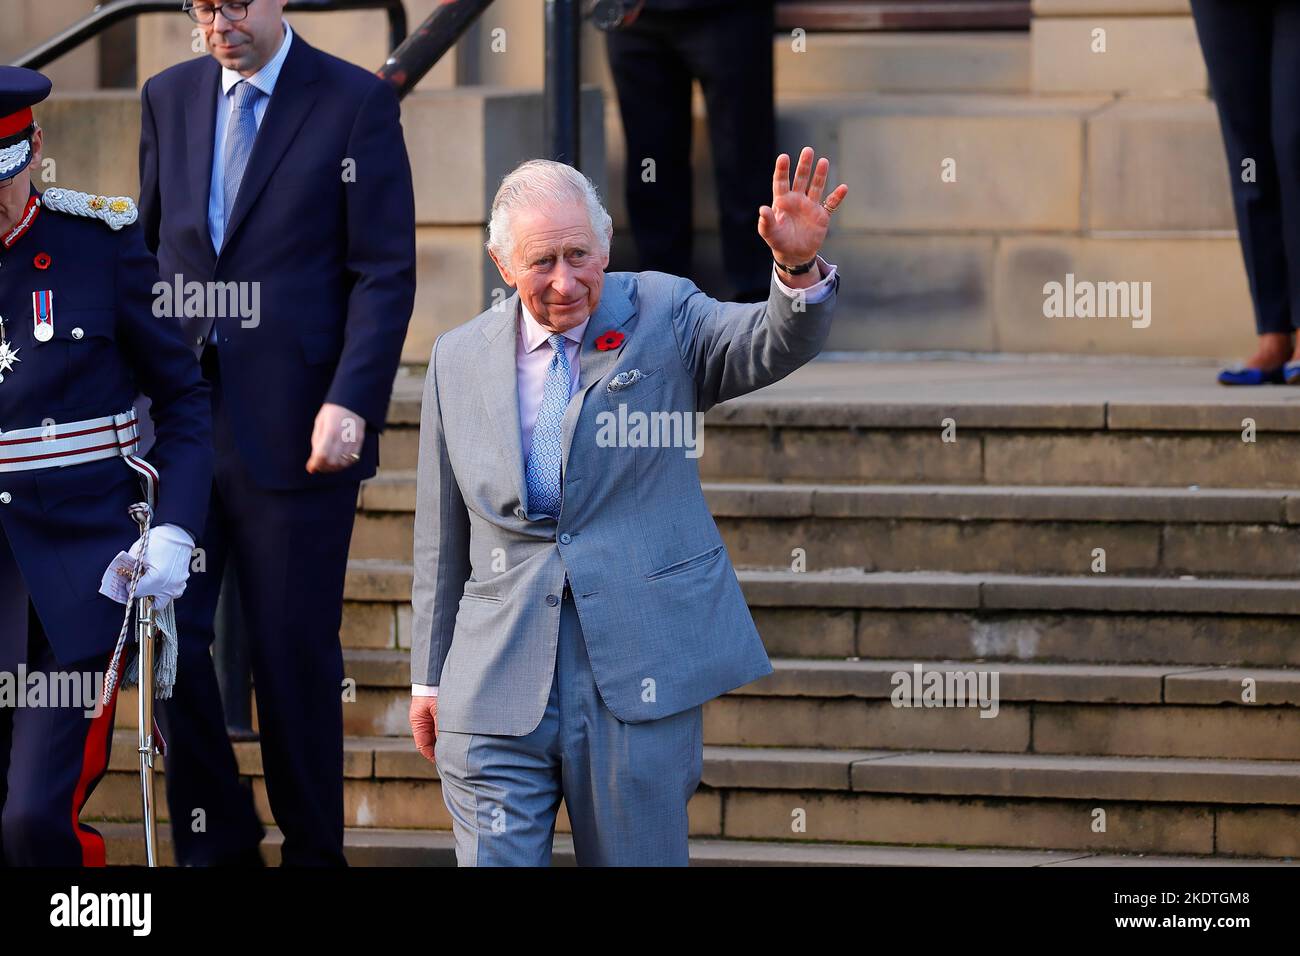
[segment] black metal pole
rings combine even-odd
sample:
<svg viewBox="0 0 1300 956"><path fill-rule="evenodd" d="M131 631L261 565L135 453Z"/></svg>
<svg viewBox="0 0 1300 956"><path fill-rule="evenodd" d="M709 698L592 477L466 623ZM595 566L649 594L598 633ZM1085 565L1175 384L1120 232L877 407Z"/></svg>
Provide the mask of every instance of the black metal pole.
<svg viewBox="0 0 1300 956"><path fill-rule="evenodd" d="M580 168L580 40L581 16L577 0L546 0L545 15L545 74L544 83L545 139L550 159Z"/></svg>

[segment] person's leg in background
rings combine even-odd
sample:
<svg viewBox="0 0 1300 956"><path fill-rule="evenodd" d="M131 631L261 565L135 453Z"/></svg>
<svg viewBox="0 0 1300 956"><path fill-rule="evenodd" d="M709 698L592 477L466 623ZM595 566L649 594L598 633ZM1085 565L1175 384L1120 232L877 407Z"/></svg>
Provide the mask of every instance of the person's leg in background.
<svg viewBox="0 0 1300 956"><path fill-rule="evenodd" d="M1300 327L1300 4L1292 2L1273 3L1272 48L1271 62L1272 74L1271 96L1272 159L1277 173L1286 264L1285 275L1289 293L1288 303L1291 322L1294 327ZM1300 383L1300 368L1288 367L1286 376L1288 384ZM1300 362L1300 341L1292 356L1292 362Z"/></svg>
<svg viewBox="0 0 1300 956"><path fill-rule="evenodd" d="M47 706L25 706L0 719L0 727L8 726L7 734L0 728L0 745L9 744L0 825L4 861L7 866L106 866L106 848L100 832L78 820L84 806L106 771L110 754L117 693L113 693L108 706L97 708L95 695L103 686L94 677L105 673L109 658L74 663L66 668L59 666L33 607L28 622L29 648L26 660L27 675L45 673L48 692L75 690L79 699L45 701ZM80 680L67 680L59 675L78 675Z"/></svg>
<svg viewBox="0 0 1300 956"><path fill-rule="evenodd" d="M1192 9L1213 92L1226 149L1239 236L1255 310L1258 347L1239 373L1227 369L1219 378L1225 384L1253 384L1281 380L1281 367L1291 355L1292 310L1284 236L1281 177L1295 175L1295 169L1278 169L1271 140L1274 3L1243 4L1227 0L1192 0ZM1253 177L1244 173L1247 159L1253 167Z"/></svg>
<svg viewBox="0 0 1300 956"><path fill-rule="evenodd" d="M693 28L681 34L680 43L692 71L699 80L706 103L718 205L723 261L733 301L766 301L770 291L772 260L770 250L757 231L758 208L772 201L772 167L776 154L773 60L774 6L771 0L753 0L692 15Z"/></svg>
<svg viewBox="0 0 1300 956"><path fill-rule="evenodd" d="M677 16L646 11L632 26L607 33L607 50L624 129L626 154L626 202L641 269L689 276L692 271L693 240L691 142L691 77L673 42ZM648 170L646 160L654 161Z"/></svg>
<svg viewBox="0 0 1300 956"><path fill-rule="evenodd" d="M273 817L284 835L281 856L283 866L344 866L343 751L343 661L340 633L347 557L355 517L358 483L291 491L268 491L257 487L241 468L236 483L239 507L232 519L231 559L235 564L248 635L267 795Z"/></svg>

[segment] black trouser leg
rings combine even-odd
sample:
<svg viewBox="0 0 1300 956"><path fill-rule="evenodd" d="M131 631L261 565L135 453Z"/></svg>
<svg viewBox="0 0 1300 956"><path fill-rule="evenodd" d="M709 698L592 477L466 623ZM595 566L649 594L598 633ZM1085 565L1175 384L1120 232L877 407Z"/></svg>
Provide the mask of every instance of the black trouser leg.
<svg viewBox="0 0 1300 956"><path fill-rule="evenodd" d="M634 27L607 33L607 51L619 101L626 142L626 198L630 223L642 269L681 275L691 273L693 246L691 147L691 77L672 40L671 19L643 14Z"/></svg>
<svg viewBox="0 0 1300 956"><path fill-rule="evenodd" d="M772 172L776 156L773 63L774 9L768 0L757 0L750 4L728 8L694 18L697 25L681 33L679 43L694 75L699 79L706 103L718 203L723 259L733 301L766 301L770 290L772 259L770 250L757 231L758 207L772 202Z"/></svg>
<svg viewBox="0 0 1300 956"><path fill-rule="evenodd" d="M272 814L284 837L281 856L283 865L344 866L343 727L343 662L340 634L347 556L355 518L358 484L290 491L265 491L244 477L232 480L241 505L232 522L231 560L235 562L248 634L267 794Z"/></svg>
<svg viewBox="0 0 1300 956"><path fill-rule="evenodd" d="M1274 36L1275 5L1270 2L1242 3L1231 0L1192 0L1192 9L1218 111L1226 149L1239 236L1254 305L1257 333L1290 333L1292 325L1290 270L1285 246L1284 195L1295 187L1284 190L1280 181L1300 175L1296 166L1279 167L1272 142L1271 119L1279 108L1294 107L1297 90L1282 91L1283 101L1276 104L1275 70L1273 62L1278 37ZM1247 160L1254 163L1254 181L1243 181L1243 165ZM1294 59L1298 54L1293 44L1289 55ZM1292 210L1293 220L1300 210Z"/></svg>
<svg viewBox="0 0 1300 956"><path fill-rule="evenodd" d="M1300 4L1292 0L1274 3L1271 66L1271 121L1273 157L1281 200L1281 216L1286 263L1285 273L1289 294L1287 301L1292 325L1300 327Z"/></svg>

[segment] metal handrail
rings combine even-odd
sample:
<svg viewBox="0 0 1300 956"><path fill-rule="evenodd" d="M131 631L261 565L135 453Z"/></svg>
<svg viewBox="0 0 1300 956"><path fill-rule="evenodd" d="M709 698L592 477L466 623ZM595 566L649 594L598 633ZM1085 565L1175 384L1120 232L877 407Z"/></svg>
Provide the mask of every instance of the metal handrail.
<svg viewBox="0 0 1300 956"><path fill-rule="evenodd" d="M444 0L410 36L392 45L391 54L377 72L378 76L393 86L399 97L404 97L455 44L493 0Z"/></svg>
<svg viewBox="0 0 1300 956"><path fill-rule="evenodd" d="M579 103L580 29L582 14L578 0L545 0L545 60L544 93L545 133L548 157L580 168L580 108ZM424 22L392 53L377 73L403 97L416 86L438 60L455 44L493 0L444 0Z"/></svg>
<svg viewBox="0 0 1300 956"><path fill-rule="evenodd" d="M11 65L35 69L39 69L102 33L117 23L139 15L155 13L181 13L182 9L179 0L110 0L99 5L84 18L15 59ZM397 48L407 37L407 14L402 0L289 0L286 12L323 12L361 10L385 10L388 16L390 35L389 49Z"/></svg>

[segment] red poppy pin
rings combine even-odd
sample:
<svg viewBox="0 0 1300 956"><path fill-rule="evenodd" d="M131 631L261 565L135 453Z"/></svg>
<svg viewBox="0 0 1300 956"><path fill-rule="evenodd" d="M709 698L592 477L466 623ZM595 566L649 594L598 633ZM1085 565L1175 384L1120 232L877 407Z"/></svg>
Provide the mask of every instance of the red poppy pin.
<svg viewBox="0 0 1300 956"><path fill-rule="evenodd" d="M50 256L44 252L40 252L34 257L33 264L37 269L44 270L48 269L52 261Z"/></svg>
<svg viewBox="0 0 1300 956"><path fill-rule="evenodd" d="M612 350L618 348L622 343L625 337L623 333L613 330L609 330L599 336L595 341L595 346L597 350L604 351Z"/></svg>

